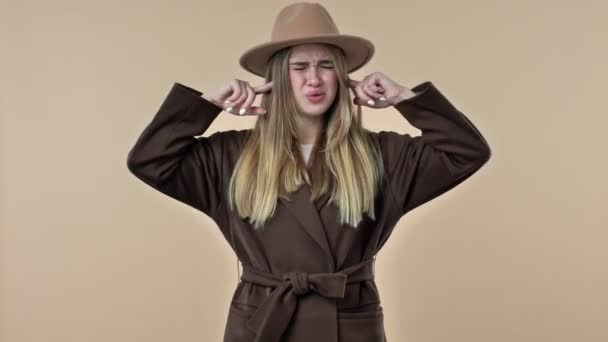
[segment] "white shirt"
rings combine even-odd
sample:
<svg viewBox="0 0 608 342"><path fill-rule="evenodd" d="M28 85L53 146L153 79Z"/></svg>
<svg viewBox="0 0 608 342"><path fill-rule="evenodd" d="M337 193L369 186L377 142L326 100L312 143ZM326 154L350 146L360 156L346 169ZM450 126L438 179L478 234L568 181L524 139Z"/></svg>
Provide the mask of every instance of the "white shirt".
<svg viewBox="0 0 608 342"><path fill-rule="evenodd" d="M305 161L307 163L311 152L312 150L313 144L300 144L300 150Z"/></svg>

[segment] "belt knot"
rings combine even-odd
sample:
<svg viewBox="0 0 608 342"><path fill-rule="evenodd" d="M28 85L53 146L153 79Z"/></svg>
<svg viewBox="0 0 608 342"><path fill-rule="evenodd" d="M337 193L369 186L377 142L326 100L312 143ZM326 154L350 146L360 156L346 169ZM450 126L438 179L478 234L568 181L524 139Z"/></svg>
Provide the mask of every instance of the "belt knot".
<svg viewBox="0 0 608 342"><path fill-rule="evenodd" d="M335 299L344 298L347 283L353 283L374 279L372 263L374 259L369 259L332 273L309 273L297 271L288 272L281 275L261 271L249 266L245 267L242 279L260 285L275 288L272 292L260 305L257 310L247 322L247 327L256 334L254 342L279 342L293 320L301 295L312 292L329 299ZM327 340L337 341L337 328L336 301L328 300L319 303L326 303L318 308L317 316L322 317L323 326L318 327L329 333Z"/></svg>
<svg viewBox="0 0 608 342"><path fill-rule="evenodd" d="M293 293L299 296L306 294L310 290L308 273L304 272L290 272L282 276L284 281L289 280L291 284Z"/></svg>

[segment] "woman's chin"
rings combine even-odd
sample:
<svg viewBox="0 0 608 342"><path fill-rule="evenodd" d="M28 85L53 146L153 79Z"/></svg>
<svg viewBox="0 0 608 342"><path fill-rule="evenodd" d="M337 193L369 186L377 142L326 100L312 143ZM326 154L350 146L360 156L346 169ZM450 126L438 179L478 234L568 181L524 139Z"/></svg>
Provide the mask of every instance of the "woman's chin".
<svg viewBox="0 0 608 342"><path fill-rule="evenodd" d="M316 116L321 115L325 113L329 107L329 105L325 103L320 103L316 104L308 104L302 108L300 109L303 114L312 116Z"/></svg>
<svg viewBox="0 0 608 342"><path fill-rule="evenodd" d="M302 111L302 114L306 116L318 116L322 115L326 112L327 108L323 107L321 108L309 108Z"/></svg>

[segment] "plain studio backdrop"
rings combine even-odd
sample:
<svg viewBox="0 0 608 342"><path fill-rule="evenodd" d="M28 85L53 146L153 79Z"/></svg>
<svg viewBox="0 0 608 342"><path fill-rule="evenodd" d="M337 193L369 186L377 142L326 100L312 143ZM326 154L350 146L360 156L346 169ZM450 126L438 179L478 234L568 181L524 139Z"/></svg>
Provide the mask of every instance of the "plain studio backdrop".
<svg viewBox="0 0 608 342"><path fill-rule="evenodd" d="M275 15L288 2L282 1L31 1L1 1L0 15L0 342L45 342L221 341L230 300L237 282L236 257L209 217L148 187L127 171L126 155L176 81L206 92L236 77L257 85L263 80L240 69L237 59L246 48L268 39ZM388 341L444 342L608 342L608 294L607 117L608 5L603 1L401 1L323 1L341 32L364 36L375 43L377 53L369 64L350 76L357 79L378 70L410 88L429 79L480 129L492 147L492 159L477 174L451 191L404 216L376 260L376 277L385 313L385 324ZM381 110L364 109L364 124L368 129L420 134L393 107ZM255 119L239 117L223 112L204 135L220 130L252 128Z"/></svg>

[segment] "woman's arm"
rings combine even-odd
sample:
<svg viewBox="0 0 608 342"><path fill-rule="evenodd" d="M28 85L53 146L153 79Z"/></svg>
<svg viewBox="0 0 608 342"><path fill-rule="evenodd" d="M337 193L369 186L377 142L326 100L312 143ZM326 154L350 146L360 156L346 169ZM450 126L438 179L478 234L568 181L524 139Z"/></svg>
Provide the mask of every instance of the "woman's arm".
<svg viewBox="0 0 608 342"><path fill-rule="evenodd" d="M234 136L235 131L216 132L208 137L195 137L204 133L223 109L203 97L201 92L176 82L153 118L145 128L128 154L127 167L138 178L163 193L195 208L213 217L222 197L223 172L226 162L226 139Z"/></svg>
<svg viewBox="0 0 608 342"><path fill-rule="evenodd" d="M490 159L491 149L483 136L467 117L452 105L449 100L429 81L412 88L415 95L409 95L394 105L407 121L423 133L419 136L412 136L391 131L379 131L380 140L383 147L386 167L390 184L389 188L402 215L422 204L435 198L461 183L477 171Z"/></svg>

